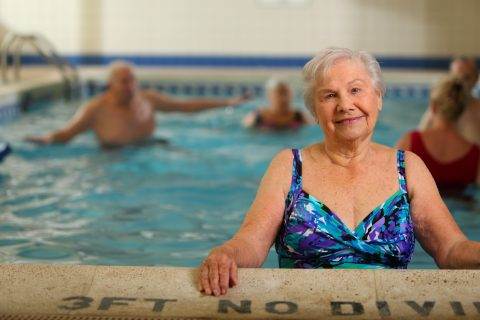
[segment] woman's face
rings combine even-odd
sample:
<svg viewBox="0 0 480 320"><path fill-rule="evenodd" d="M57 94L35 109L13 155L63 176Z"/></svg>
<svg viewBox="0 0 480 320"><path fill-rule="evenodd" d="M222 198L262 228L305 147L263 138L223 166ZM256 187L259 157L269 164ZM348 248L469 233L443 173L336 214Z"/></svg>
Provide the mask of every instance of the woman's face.
<svg viewBox="0 0 480 320"><path fill-rule="evenodd" d="M272 105L277 106L277 105L284 106L288 106L290 102L291 96L290 88L286 85L284 84L280 84L274 88L270 89L268 95L269 95L269 99Z"/></svg>
<svg viewBox="0 0 480 320"><path fill-rule="evenodd" d="M330 139L350 141L365 138L371 135L375 126L379 112L382 106L382 101L380 92L374 88L372 81L367 71L364 66L360 61L344 59L338 61L329 69L324 78L318 81L315 86L314 105L315 111L319 124L322 128L325 134L326 139Z"/></svg>

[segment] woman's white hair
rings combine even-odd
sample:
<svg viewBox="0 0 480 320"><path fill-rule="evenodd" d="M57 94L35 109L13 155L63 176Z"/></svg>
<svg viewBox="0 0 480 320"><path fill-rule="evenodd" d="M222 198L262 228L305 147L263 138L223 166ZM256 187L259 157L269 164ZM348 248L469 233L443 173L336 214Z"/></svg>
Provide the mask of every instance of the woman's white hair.
<svg viewBox="0 0 480 320"><path fill-rule="evenodd" d="M274 90L280 87L281 86L289 87L289 86L288 82L284 79L280 77L271 77L266 81L265 86L266 91L269 91Z"/></svg>
<svg viewBox="0 0 480 320"><path fill-rule="evenodd" d="M321 51L308 62L305 65L303 69L303 75L305 84L304 93L304 100L305 104L311 113L315 116L314 102L315 87L319 78L321 81L331 67L338 61L344 59L360 61L365 67L372 81L372 84L382 97L385 93L386 87L382 77L380 65L376 59L370 54L364 51L354 51L347 48L330 47Z"/></svg>

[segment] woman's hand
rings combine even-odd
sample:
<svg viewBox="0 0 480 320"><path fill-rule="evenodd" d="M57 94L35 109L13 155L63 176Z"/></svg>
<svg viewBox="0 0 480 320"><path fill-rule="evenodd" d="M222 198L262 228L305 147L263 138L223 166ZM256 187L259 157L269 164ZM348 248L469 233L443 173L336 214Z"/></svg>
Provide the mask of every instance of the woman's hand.
<svg viewBox="0 0 480 320"><path fill-rule="evenodd" d="M199 290L204 292L208 295L213 295L217 296L226 294L228 288L237 285L238 281L237 264L234 258L234 249L224 245L212 250L207 258L205 259L200 267L199 278Z"/></svg>

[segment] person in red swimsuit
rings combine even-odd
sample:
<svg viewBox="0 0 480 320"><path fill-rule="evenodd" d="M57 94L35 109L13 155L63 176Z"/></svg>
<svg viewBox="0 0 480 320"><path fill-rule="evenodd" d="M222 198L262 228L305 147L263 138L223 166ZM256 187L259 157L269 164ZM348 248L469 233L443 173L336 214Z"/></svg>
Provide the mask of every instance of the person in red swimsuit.
<svg viewBox="0 0 480 320"><path fill-rule="evenodd" d="M470 94L470 98L468 104L459 119L456 121L459 132L470 142L480 145L480 98L473 96L472 92L478 82L479 76L479 72L474 58L461 57L453 60L450 66L450 75L460 78L466 85ZM418 128L420 130L426 129L430 127L432 119L430 109L427 109L420 122Z"/></svg>
<svg viewBox="0 0 480 320"><path fill-rule="evenodd" d="M457 122L468 104L470 99L467 85L461 79L450 77L442 81L432 89L429 107L431 114L431 126L424 130L408 132L398 141L397 148L412 151L422 158L440 189L461 188L480 181L479 172L480 149L461 135L457 128Z"/></svg>

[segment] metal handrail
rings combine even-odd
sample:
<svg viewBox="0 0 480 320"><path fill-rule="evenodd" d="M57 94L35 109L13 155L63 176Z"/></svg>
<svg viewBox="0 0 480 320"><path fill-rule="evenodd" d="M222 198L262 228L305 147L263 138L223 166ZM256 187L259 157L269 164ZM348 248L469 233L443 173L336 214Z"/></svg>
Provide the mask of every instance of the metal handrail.
<svg viewBox="0 0 480 320"><path fill-rule="evenodd" d="M77 93L79 86L79 76L76 68L65 59L60 56L56 51L53 45L44 37L40 35L30 34L21 35L21 34L11 32L6 35L0 45L0 70L2 79L4 83L10 82L9 73L10 66L8 60L10 56L14 59L12 64L14 79L16 81L20 80L20 72L22 65L21 57L23 48L25 44L29 44L35 51L39 55L49 64L54 66L60 71L63 80L68 86L72 93Z"/></svg>

